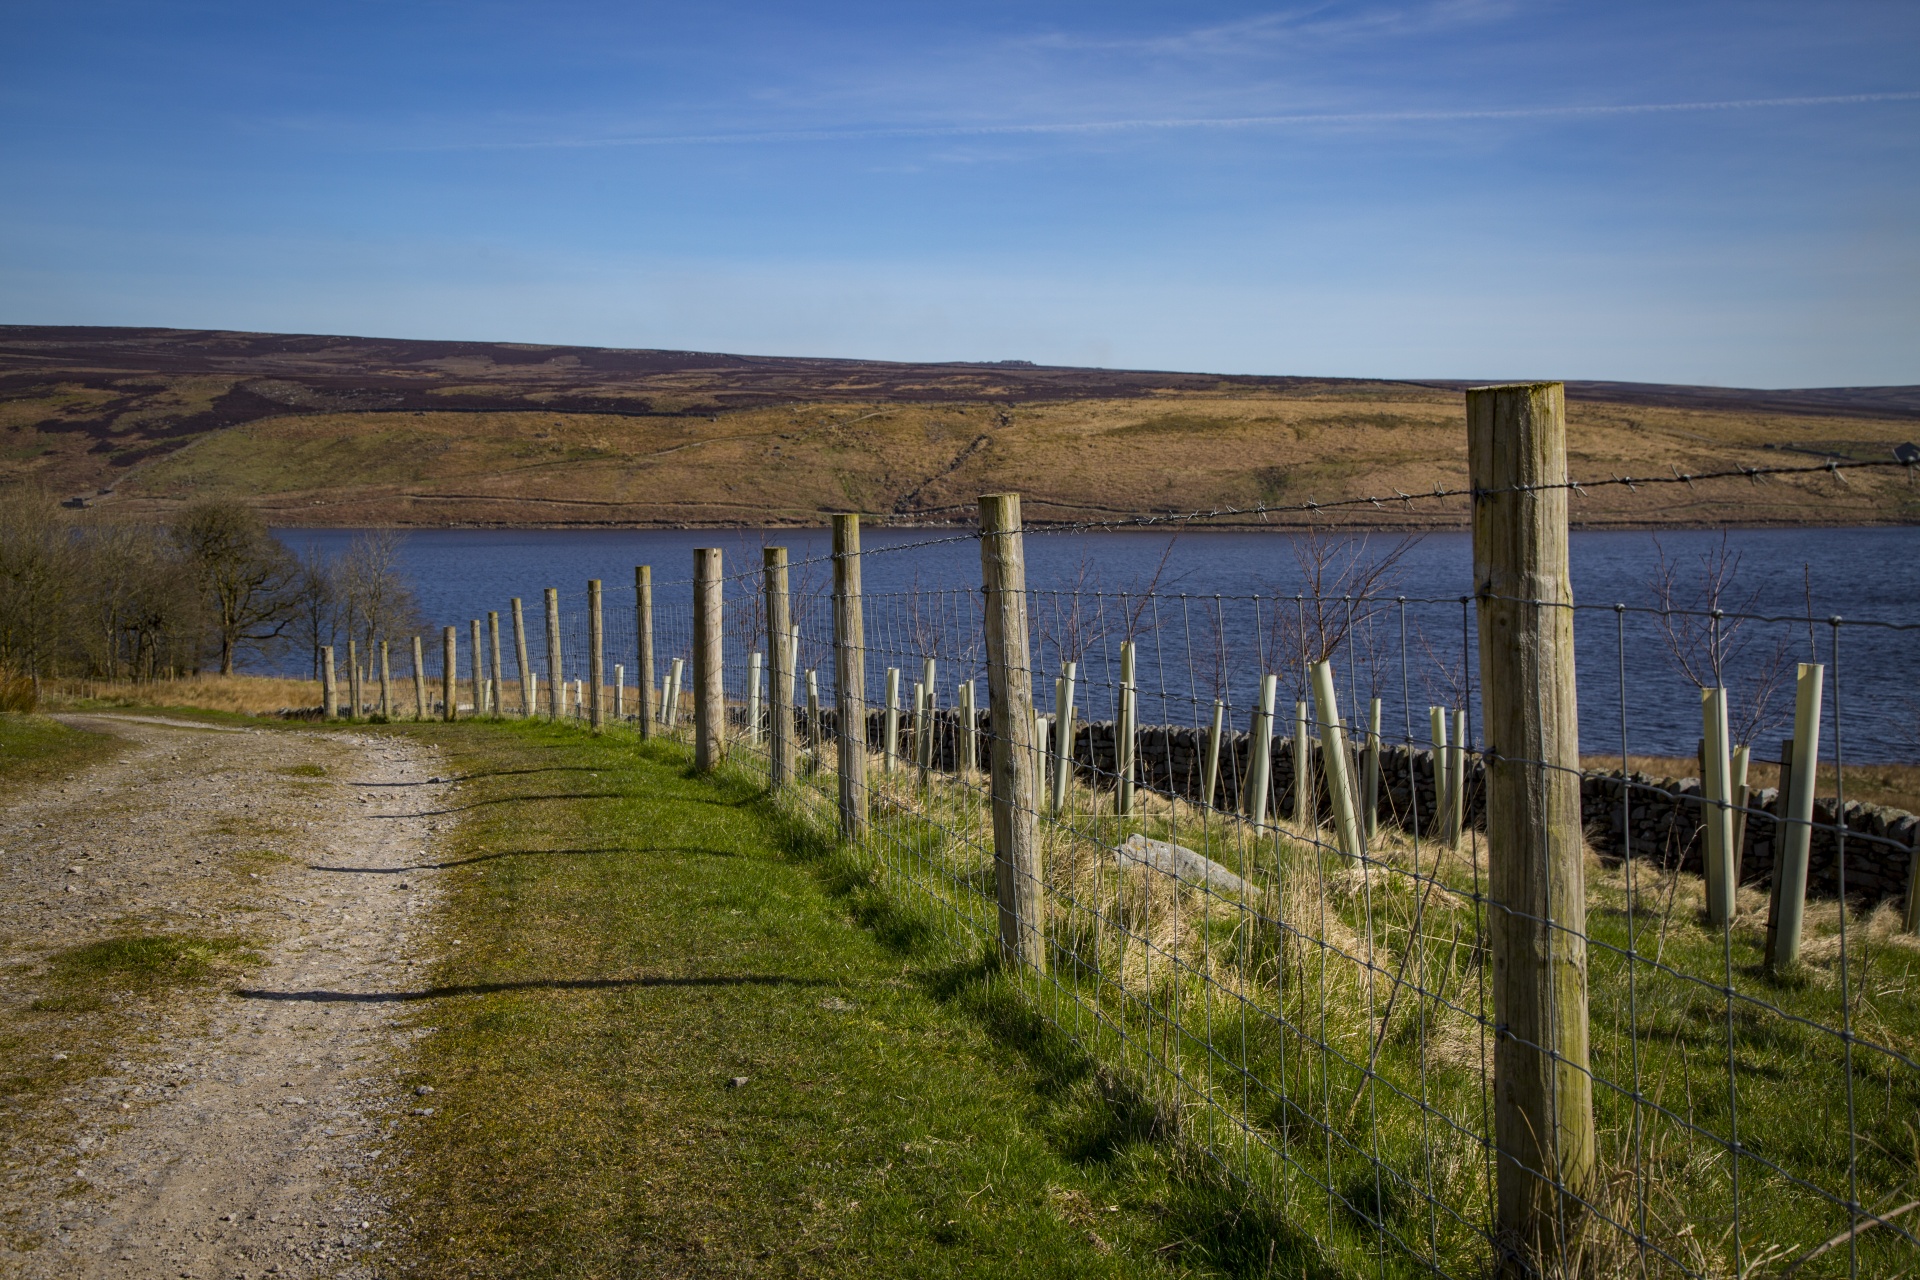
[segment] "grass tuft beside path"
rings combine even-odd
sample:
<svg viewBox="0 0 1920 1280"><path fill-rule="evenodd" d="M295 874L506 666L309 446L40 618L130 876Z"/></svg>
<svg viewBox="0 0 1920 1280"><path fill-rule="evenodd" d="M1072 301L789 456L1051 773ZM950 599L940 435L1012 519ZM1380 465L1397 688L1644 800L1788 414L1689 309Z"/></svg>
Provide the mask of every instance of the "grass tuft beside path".
<svg viewBox="0 0 1920 1280"><path fill-rule="evenodd" d="M418 1079L435 1114L406 1117L400 1170L412 1276L861 1275L926 1276L1260 1274L1278 1246L1287 1276L1318 1272L1262 1222L1153 1139L1154 1117L1042 1027L986 968L944 969L914 949L919 923L879 920L856 871L827 851L797 846L775 811L748 783L692 777L682 750L617 733L596 740L570 728L518 725L412 729L441 743L462 767L462 816L442 925L446 956L419 1005Z"/></svg>

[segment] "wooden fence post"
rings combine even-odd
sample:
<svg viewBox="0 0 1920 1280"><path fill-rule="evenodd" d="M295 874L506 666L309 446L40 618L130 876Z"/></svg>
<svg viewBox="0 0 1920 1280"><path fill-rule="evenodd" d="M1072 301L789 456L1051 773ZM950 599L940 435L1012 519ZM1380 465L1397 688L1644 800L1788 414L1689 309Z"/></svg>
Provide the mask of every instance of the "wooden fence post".
<svg viewBox="0 0 1920 1280"><path fill-rule="evenodd" d="M504 679L499 614L491 609L487 614L489 655L491 671L491 688L490 705L491 713L497 717L504 716Z"/></svg>
<svg viewBox="0 0 1920 1280"><path fill-rule="evenodd" d="M702 548L694 551L695 598L694 621L695 768L704 773L720 765L725 746L725 701L722 660L723 597L722 552L717 548Z"/></svg>
<svg viewBox="0 0 1920 1280"><path fill-rule="evenodd" d="M790 640L792 629L788 550L784 547L764 547L763 552L763 586L768 648L771 661L768 696L770 721L769 754L769 786L776 789L792 784L796 775L796 748L794 710L791 696L795 652Z"/></svg>
<svg viewBox="0 0 1920 1280"><path fill-rule="evenodd" d="M1791 763L1781 771L1789 785L1786 803L1776 805L1783 825L1776 824L1773 906L1769 923L1769 959L1774 970L1782 970L1796 963L1800 951L1811 844L1813 810L1824 675L1823 664L1798 664L1794 734Z"/></svg>
<svg viewBox="0 0 1920 1280"><path fill-rule="evenodd" d="M588 583L590 653L589 654L589 687L590 725L595 732L602 731L605 725L605 676L602 598L602 581L593 578Z"/></svg>
<svg viewBox="0 0 1920 1280"><path fill-rule="evenodd" d="M416 721L424 721L427 716L427 704L424 669L424 654L422 637L415 635L412 639L412 674L415 696Z"/></svg>
<svg viewBox="0 0 1920 1280"><path fill-rule="evenodd" d="M390 720L392 716L391 684L389 642L383 638L380 642L379 684L380 692L380 714L382 718Z"/></svg>
<svg viewBox="0 0 1920 1280"><path fill-rule="evenodd" d="M652 588L650 566L635 566L637 655L636 677L638 700L637 713L641 736L644 740L652 736L656 711L654 695L655 655L653 631Z"/></svg>
<svg viewBox="0 0 1920 1280"><path fill-rule="evenodd" d="M322 666L323 719L330 720L338 717L338 695L335 666L334 647L329 645L321 648Z"/></svg>
<svg viewBox="0 0 1920 1280"><path fill-rule="evenodd" d="M1033 766L1036 732L1028 633L1022 526L1019 495L985 495L979 500L990 720L991 788L1001 958L1042 971L1046 965L1044 904L1036 823L1037 789Z"/></svg>
<svg viewBox="0 0 1920 1280"><path fill-rule="evenodd" d="M1119 700L1116 717L1116 815L1123 818L1132 817L1134 809L1134 781L1137 727L1136 654L1135 642L1129 640L1122 643Z"/></svg>
<svg viewBox="0 0 1920 1280"><path fill-rule="evenodd" d="M546 588L544 592L547 650L549 717L557 722L563 716L565 695L561 643L561 623L557 588Z"/></svg>
<svg viewBox="0 0 1920 1280"><path fill-rule="evenodd" d="M844 840L856 840L867 834L869 815L866 772L867 762L865 683L866 678L859 515L853 513L833 515L834 604L838 722L838 786L840 833Z"/></svg>
<svg viewBox="0 0 1920 1280"><path fill-rule="evenodd" d="M613 682L613 713L616 723L624 722L625 717L624 678L624 664L615 664Z"/></svg>
<svg viewBox="0 0 1920 1280"><path fill-rule="evenodd" d="M457 713L457 629L451 625L443 627L443 656L442 689L443 698L442 719L448 722L455 721Z"/></svg>
<svg viewBox="0 0 1920 1280"><path fill-rule="evenodd" d="M1480 677L1486 757L1489 925L1494 1009L1494 1142L1497 1153L1497 1227L1501 1271L1510 1276L1559 1275L1575 1264L1586 1200L1594 1193L1595 1139L1589 1061L1586 920L1572 597L1568 565L1564 389L1558 382L1470 389L1466 394Z"/></svg>
<svg viewBox="0 0 1920 1280"><path fill-rule="evenodd" d="M519 710L521 718L529 718L534 712L534 695L522 600L516 596L509 601L516 656L519 691Z"/></svg>
<svg viewBox="0 0 1920 1280"><path fill-rule="evenodd" d="M357 641L350 635L347 648L348 684L350 703L349 718L357 720L361 716L363 708L363 698Z"/></svg>
<svg viewBox="0 0 1920 1280"><path fill-rule="evenodd" d="M484 654L480 619L470 619L470 682L473 692L473 712L476 717L484 716L488 709L483 667Z"/></svg>

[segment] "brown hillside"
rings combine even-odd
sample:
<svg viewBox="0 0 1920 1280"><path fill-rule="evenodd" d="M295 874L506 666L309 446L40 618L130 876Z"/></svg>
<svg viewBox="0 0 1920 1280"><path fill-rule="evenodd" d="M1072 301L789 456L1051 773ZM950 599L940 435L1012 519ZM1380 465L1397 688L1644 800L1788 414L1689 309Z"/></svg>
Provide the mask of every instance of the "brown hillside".
<svg viewBox="0 0 1920 1280"><path fill-rule="evenodd" d="M0 478L31 481L127 514L151 513L205 492L246 496L279 524L744 524L817 522L823 511L856 509L913 522L958 519L978 492L1018 489L1034 519L1073 520L1429 491L1465 481L1460 385L1051 368L1016 363L923 365L619 350L156 330L0 327ZM1757 392L1634 384L1568 384L1575 476L1648 475L1837 457L1879 458L1920 431L1920 387ZM1840 485L1830 478L1599 491L1575 504L1585 523L1900 523L1920 517L1920 497L1899 472L1871 472ZM1343 513L1370 523L1457 524L1459 505L1430 501Z"/></svg>

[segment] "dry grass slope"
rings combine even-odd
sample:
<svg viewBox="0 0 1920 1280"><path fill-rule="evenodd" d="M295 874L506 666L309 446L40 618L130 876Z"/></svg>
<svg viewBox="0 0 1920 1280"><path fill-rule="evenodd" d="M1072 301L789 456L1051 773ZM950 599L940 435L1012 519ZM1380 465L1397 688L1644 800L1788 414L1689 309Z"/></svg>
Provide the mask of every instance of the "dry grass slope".
<svg viewBox="0 0 1920 1280"><path fill-rule="evenodd" d="M120 503L150 511L209 493L253 498L276 524L705 525L818 522L823 511L856 510L905 521L961 520L978 492L1020 490L1030 520L1062 521L1421 492L1465 485L1462 403L1454 393L1409 389L1369 396L1180 396L1026 404L815 404L672 418L530 412L322 414L268 418L213 435L145 467L122 486ZM1909 421L1771 416L1574 402L1570 412L1570 455L1577 478L1652 475L1818 460L1783 448L1810 443L1854 457L1881 457L1915 431ZM1863 473L1841 485L1828 477L1597 491L1575 504L1586 524L1881 523L1920 519L1920 493L1897 473ZM1427 502L1334 515L1374 525L1454 526L1462 522L1462 504Z"/></svg>

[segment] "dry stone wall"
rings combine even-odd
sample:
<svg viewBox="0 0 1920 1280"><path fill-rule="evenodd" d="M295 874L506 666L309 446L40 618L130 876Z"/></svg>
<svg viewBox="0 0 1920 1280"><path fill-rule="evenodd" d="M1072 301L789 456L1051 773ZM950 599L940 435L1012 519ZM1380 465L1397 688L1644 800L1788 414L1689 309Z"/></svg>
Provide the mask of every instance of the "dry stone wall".
<svg viewBox="0 0 1920 1280"><path fill-rule="evenodd" d="M1623 780L1617 772L1586 772L1582 777L1582 809L1589 842L1602 857L1619 858L1630 852L1664 867L1700 871L1704 846L1701 785L1697 779L1657 778L1635 772ZM1841 811L1828 797L1815 802L1808 892L1824 897L1838 894L1843 844L1846 895L1855 902L1905 898L1913 879L1920 818L1904 811L1849 800ZM1158 791L1198 802L1204 783L1208 729L1172 726L1143 726L1139 732L1138 779ZM1380 819L1407 829L1431 830L1437 809L1432 750L1388 744L1381 753ZM1768 787L1751 796L1739 850L1741 882L1768 886L1781 831L1778 792ZM1116 771L1115 723L1099 721L1075 726L1073 755L1077 777L1091 786L1111 787ZM1224 735L1214 805L1237 810L1252 748L1249 732ZM1272 742L1269 813L1292 813L1295 782L1294 747L1290 733ZM962 741L958 712L940 711L933 727L936 768L955 769ZM1469 756L1465 805L1469 825L1483 825L1483 763ZM1317 743L1310 744L1309 763L1319 812L1330 820L1331 810ZM989 764L988 713L978 713L975 769ZM884 710L868 711L867 741L877 746L884 736ZM823 709L819 733L825 742L836 732L836 713ZM911 715L901 714L901 749L911 754ZM814 735L801 710L801 735L810 742Z"/></svg>

